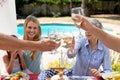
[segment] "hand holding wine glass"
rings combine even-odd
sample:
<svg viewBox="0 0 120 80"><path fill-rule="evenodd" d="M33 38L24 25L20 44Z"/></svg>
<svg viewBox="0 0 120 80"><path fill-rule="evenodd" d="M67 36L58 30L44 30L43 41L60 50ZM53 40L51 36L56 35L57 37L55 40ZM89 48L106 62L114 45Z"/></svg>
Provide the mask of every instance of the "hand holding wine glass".
<svg viewBox="0 0 120 80"><path fill-rule="evenodd" d="M66 45L68 45L69 48L73 49L74 47L75 41L74 36L72 37L68 37L64 38L64 43L65 41Z"/></svg>
<svg viewBox="0 0 120 80"><path fill-rule="evenodd" d="M70 41L66 41L64 42L68 45L69 49L68 47L68 53L72 55L73 53L74 55L74 49L75 41L75 37L73 36Z"/></svg>

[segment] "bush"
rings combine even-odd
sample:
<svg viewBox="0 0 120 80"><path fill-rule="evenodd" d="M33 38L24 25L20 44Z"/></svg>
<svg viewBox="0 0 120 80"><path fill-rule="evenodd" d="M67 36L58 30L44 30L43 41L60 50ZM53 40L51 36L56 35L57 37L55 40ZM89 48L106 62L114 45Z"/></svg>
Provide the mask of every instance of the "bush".
<svg viewBox="0 0 120 80"><path fill-rule="evenodd" d="M120 72L120 62L115 62L117 63L112 64L112 70L116 72Z"/></svg>

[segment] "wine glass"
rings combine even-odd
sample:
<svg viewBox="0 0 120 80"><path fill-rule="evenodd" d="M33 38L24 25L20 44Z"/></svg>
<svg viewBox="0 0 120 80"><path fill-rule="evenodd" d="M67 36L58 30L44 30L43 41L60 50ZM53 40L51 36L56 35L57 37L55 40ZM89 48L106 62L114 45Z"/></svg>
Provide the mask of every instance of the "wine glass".
<svg viewBox="0 0 120 80"><path fill-rule="evenodd" d="M61 40L61 39L58 33L59 32L58 29L54 28L50 30L49 28L49 30L48 39L51 40L55 41L56 42L60 42ZM56 52L57 54L57 49L55 49L50 52L55 54Z"/></svg>
<svg viewBox="0 0 120 80"><path fill-rule="evenodd" d="M81 7L75 7L77 8L72 8L71 11L72 20L78 25L82 24L81 23L81 19L77 18L76 15L82 15L82 11Z"/></svg>
<svg viewBox="0 0 120 80"><path fill-rule="evenodd" d="M74 24L80 25L81 23L81 19L77 18L76 15L82 15L82 8L80 7L75 7L77 8L72 8L71 10L71 14L72 20L76 23ZM82 36L81 29L79 27L79 36L81 39Z"/></svg>

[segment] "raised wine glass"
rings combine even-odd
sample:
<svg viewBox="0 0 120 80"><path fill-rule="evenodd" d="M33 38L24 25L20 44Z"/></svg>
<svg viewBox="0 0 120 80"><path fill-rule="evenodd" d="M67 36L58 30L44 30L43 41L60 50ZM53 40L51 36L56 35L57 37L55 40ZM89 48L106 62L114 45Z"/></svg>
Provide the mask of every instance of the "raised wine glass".
<svg viewBox="0 0 120 80"><path fill-rule="evenodd" d="M82 8L80 7L74 7L76 8L72 8L71 11L71 15L72 19L76 25L77 23L78 27L81 23L81 19L77 18L76 15L82 15ZM79 27L79 36L81 39L82 36L81 29Z"/></svg>
<svg viewBox="0 0 120 80"><path fill-rule="evenodd" d="M81 19L77 18L76 15L82 15L82 11L81 7L75 7L77 8L72 8L71 11L72 20L78 25L82 24L81 23Z"/></svg>

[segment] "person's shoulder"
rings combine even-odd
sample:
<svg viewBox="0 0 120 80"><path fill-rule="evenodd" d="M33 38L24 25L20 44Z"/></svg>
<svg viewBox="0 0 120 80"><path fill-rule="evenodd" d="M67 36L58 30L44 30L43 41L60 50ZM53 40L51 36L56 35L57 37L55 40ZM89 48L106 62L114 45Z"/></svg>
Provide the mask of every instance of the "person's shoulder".
<svg viewBox="0 0 120 80"><path fill-rule="evenodd" d="M108 53L110 49L101 42L100 44L101 44L102 49L106 52L107 51Z"/></svg>
<svg viewBox="0 0 120 80"><path fill-rule="evenodd" d="M82 41L86 40L86 37L85 36L79 37L81 36L77 36L76 38L75 36L76 41Z"/></svg>
<svg viewBox="0 0 120 80"><path fill-rule="evenodd" d="M101 42L100 45L101 43L102 47L104 47L106 49L110 49Z"/></svg>

